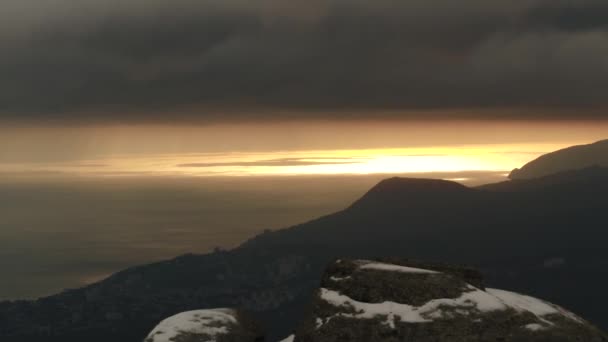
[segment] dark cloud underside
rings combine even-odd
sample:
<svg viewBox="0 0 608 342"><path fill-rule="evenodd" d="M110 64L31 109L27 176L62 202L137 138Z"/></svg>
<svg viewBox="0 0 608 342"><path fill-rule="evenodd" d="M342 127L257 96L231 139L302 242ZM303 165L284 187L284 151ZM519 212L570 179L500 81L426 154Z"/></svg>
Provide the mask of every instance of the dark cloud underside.
<svg viewBox="0 0 608 342"><path fill-rule="evenodd" d="M418 110L426 108L425 118L445 118L451 115L487 118L526 118L530 113L539 118L604 118L608 100L608 3L604 0L567 1L563 0L480 1L416 0L409 1L315 0L280 1L276 0L129 1L74 0L38 1L6 0L0 7L0 117L7 119L123 120L236 118L257 119L368 116L375 112L396 117L421 118ZM488 109L466 115L467 109ZM495 111L507 108L528 110Z"/></svg>

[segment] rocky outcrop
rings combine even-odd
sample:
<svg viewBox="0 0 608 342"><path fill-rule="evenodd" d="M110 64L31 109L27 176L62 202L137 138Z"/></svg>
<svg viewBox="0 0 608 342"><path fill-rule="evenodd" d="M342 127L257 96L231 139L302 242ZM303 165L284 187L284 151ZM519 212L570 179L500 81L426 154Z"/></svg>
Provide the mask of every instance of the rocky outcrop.
<svg viewBox="0 0 608 342"><path fill-rule="evenodd" d="M543 155L535 160L525 165L520 169L515 169L510 173L509 178L513 180L534 179L562 172L583 169L595 166L608 167L608 140L603 140L595 143L586 145L574 146Z"/></svg>
<svg viewBox="0 0 608 342"><path fill-rule="evenodd" d="M295 342L363 341L367 342L378 341L456 342L461 341L570 341L600 342L608 340L607 336L576 315L556 305L531 297L507 291L485 288L480 274L473 270L464 268L399 261L382 262L361 260L352 261L338 260L330 266L323 277L321 287L314 300L311 313L295 334Z"/></svg>
<svg viewBox="0 0 608 342"><path fill-rule="evenodd" d="M164 320L157 325L150 333L144 342L259 342L264 341L264 337L258 325L254 322L245 314L239 311L231 309L210 309L208 310L197 310L180 313Z"/></svg>

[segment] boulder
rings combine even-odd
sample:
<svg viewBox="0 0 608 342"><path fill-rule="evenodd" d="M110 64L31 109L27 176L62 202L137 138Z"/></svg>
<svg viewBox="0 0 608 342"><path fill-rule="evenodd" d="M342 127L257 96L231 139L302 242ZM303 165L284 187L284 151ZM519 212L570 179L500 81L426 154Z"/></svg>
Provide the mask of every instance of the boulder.
<svg viewBox="0 0 608 342"><path fill-rule="evenodd" d="M606 335L578 316L558 306L536 298L512 292L484 287L481 274L471 269L406 261L339 260L329 266L323 277L321 286L313 301L311 311L295 334L295 342L359 341L364 342L387 341L445 342L502 341L602 342L608 340Z"/></svg>
<svg viewBox="0 0 608 342"><path fill-rule="evenodd" d="M264 337L258 325L249 316L238 310L230 309L208 309L183 312L168 318L159 323L149 334L143 342L259 342L264 341Z"/></svg>

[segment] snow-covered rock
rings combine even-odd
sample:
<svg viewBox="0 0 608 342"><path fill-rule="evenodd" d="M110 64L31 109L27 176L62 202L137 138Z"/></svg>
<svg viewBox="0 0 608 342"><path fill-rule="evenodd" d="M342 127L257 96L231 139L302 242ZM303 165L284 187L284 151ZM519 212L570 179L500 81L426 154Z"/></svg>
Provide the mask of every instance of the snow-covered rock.
<svg viewBox="0 0 608 342"><path fill-rule="evenodd" d="M252 320L242 313L236 310L230 309L210 309L206 310L198 310L179 313L164 320L157 325L149 334L144 342L220 342L224 341L237 342L248 342L263 341L263 335L257 325Z"/></svg>
<svg viewBox="0 0 608 342"><path fill-rule="evenodd" d="M280 341L281 342L294 342L295 336L296 335L291 335L286 338Z"/></svg>
<svg viewBox="0 0 608 342"><path fill-rule="evenodd" d="M558 306L542 300L512 292L485 288L480 274L474 270L443 265L432 265L408 262L382 262L362 260L339 260L328 268L313 304L312 314L305 320L295 336L295 342L356 341L451 341L576 341L595 342L608 341L604 334L576 315Z"/></svg>

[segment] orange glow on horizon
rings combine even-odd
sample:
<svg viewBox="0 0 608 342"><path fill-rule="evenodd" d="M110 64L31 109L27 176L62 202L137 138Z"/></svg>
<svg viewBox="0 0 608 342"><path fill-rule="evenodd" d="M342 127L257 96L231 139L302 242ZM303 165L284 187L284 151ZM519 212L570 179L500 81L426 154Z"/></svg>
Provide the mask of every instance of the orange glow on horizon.
<svg viewBox="0 0 608 342"><path fill-rule="evenodd" d="M499 144L501 145L411 148L338 150L287 151L267 152L243 152L200 154L165 154L141 156L125 156L94 159L65 163L4 164L2 172L40 172L111 177L144 175L151 176L268 176L303 175L330 175L349 174L354 175L447 172L476 171L509 171L520 166L544 153L567 146L563 144Z"/></svg>
<svg viewBox="0 0 608 342"><path fill-rule="evenodd" d="M142 125L63 127L12 127L0 128L0 173L23 177L85 176L98 177L155 176L190 177L241 176L356 175L385 174L460 173L467 171L507 172L519 167L543 154L572 145L590 143L608 137L608 122L467 122L461 121L447 122L310 122L239 124L220 124L195 126ZM451 179L465 179L462 174L452 174Z"/></svg>

